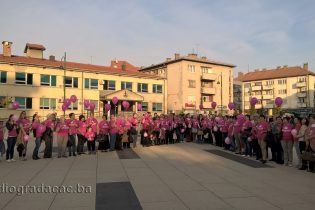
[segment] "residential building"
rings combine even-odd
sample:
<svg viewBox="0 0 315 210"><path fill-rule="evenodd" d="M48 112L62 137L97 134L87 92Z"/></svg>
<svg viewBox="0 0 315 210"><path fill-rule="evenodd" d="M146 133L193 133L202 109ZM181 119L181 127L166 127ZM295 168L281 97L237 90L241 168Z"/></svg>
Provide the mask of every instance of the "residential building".
<svg viewBox="0 0 315 210"><path fill-rule="evenodd" d="M147 111L161 113L167 113L167 84L164 78L156 75L150 75L139 72L138 68L125 61L112 61L110 66L104 66L65 61L65 59L60 60L56 60L54 56L50 56L48 60L44 58L44 54L45 46L37 44L26 44L24 56L12 55L12 42L3 41L3 54L0 54L0 118L7 118L11 113L18 114L24 109L29 117L35 113L45 117L48 113L55 112L60 115L64 113L61 109L64 98L68 98L72 95L76 95L78 99L76 103L72 104L66 112L66 114L72 112L77 114L86 113L87 111L84 107L83 100L89 100L96 105L95 112L101 115L104 111L104 103L111 103L112 107L111 113L120 112L137 112L137 104L142 103L142 111ZM124 110L120 103L124 100L129 101L131 106L128 110ZM11 110L11 103L14 101L18 101L21 107L17 110ZM117 108L110 101L114 96L118 97L119 101Z"/></svg>
<svg viewBox="0 0 315 210"><path fill-rule="evenodd" d="M182 56L176 53L173 59L167 57L166 61L157 64L142 68L138 71L152 75L156 75L164 77L167 79L167 109L171 112L175 113L186 112L184 113L200 111L200 109L209 111L219 111L223 113L228 113L227 104L233 101L233 69L236 65L210 60L205 57L200 57L196 54L188 54L188 56ZM211 102L216 102L218 106L213 110L211 108Z"/></svg>
<svg viewBox="0 0 315 210"><path fill-rule="evenodd" d="M276 97L281 97L283 100L283 104L280 109L284 112L290 112L298 114L306 114L314 111L315 96L314 92L315 80L315 73L308 69L308 63L304 63L303 67L297 66L290 67L286 66L280 66L275 69L269 69L257 70L244 74L240 73L236 79L237 80L242 81L243 105L243 110L247 111L251 108L249 102L252 97L256 97L258 100L258 104L254 107L265 114L273 115L275 107L276 109L274 102Z"/></svg>

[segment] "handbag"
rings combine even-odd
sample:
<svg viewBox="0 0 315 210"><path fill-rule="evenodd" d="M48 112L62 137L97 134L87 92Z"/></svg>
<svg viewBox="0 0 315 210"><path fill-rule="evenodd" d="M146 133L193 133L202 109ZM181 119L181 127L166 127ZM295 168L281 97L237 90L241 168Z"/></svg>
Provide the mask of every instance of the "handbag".
<svg viewBox="0 0 315 210"><path fill-rule="evenodd" d="M176 140L177 138L177 136L175 132L173 134L173 139Z"/></svg>
<svg viewBox="0 0 315 210"><path fill-rule="evenodd" d="M315 162L315 153L309 148L301 154L302 161L303 160L311 162Z"/></svg>

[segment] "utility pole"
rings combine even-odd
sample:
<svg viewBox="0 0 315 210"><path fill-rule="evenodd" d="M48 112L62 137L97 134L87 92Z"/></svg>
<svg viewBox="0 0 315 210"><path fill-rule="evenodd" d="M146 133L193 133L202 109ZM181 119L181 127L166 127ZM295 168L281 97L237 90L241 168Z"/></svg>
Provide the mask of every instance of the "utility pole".
<svg viewBox="0 0 315 210"><path fill-rule="evenodd" d="M63 90L63 101L65 101L66 97L66 53L65 51L64 55L61 60L65 61L64 62L63 64L64 74L63 83L64 81ZM67 111L63 111L63 115L65 116L65 112Z"/></svg>

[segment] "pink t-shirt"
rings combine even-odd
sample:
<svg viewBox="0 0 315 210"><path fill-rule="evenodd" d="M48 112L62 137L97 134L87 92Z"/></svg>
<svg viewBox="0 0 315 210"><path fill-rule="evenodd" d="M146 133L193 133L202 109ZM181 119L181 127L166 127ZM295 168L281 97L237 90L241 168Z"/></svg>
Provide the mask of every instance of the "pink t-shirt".
<svg viewBox="0 0 315 210"><path fill-rule="evenodd" d="M117 134L118 133L118 129L119 129L117 125L117 122L113 120L110 120L109 127L110 125L110 134Z"/></svg>
<svg viewBox="0 0 315 210"><path fill-rule="evenodd" d="M287 141L292 141L293 139L293 135L292 137L291 131L293 130L294 126L292 124L288 123L284 124L282 126L282 140Z"/></svg>
<svg viewBox="0 0 315 210"><path fill-rule="evenodd" d="M84 136L86 134L87 130L86 131L87 127L87 124L85 122L81 121L80 120L78 124L79 126L78 131L80 132L78 133Z"/></svg>
<svg viewBox="0 0 315 210"><path fill-rule="evenodd" d="M109 132L109 125L108 121L104 120L102 120L99 124L99 130L100 134L108 134Z"/></svg>
<svg viewBox="0 0 315 210"><path fill-rule="evenodd" d="M49 120L46 120L43 124L47 127L52 129L53 131L54 127L54 122L53 121L48 119Z"/></svg>
<svg viewBox="0 0 315 210"><path fill-rule="evenodd" d="M35 136L36 134L35 138L37 138L41 137L43 133L40 132L38 128L41 124L42 123L38 122L34 121L32 124L32 128L35 130L36 130Z"/></svg>
<svg viewBox="0 0 315 210"><path fill-rule="evenodd" d="M257 136L258 140L263 140L265 139L269 128L269 124L266 122L261 122L263 123L259 123L256 128L257 128Z"/></svg>
<svg viewBox="0 0 315 210"><path fill-rule="evenodd" d="M136 128L138 124L138 119L136 118L131 118L131 120L130 121L133 127Z"/></svg>
<svg viewBox="0 0 315 210"><path fill-rule="evenodd" d="M8 131L8 137L16 137L17 135L17 126L18 125L14 126L12 130Z"/></svg>
<svg viewBox="0 0 315 210"><path fill-rule="evenodd" d="M248 129L252 128L252 122L248 120L249 121L245 121L243 124L242 129L244 131Z"/></svg>
<svg viewBox="0 0 315 210"><path fill-rule="evenodd" d="M89 117L86 121L87 125L91 126L92 127L92 131L95 132L97 132L97 126L98 122L95 118L91 117Z"/></svg>
<svg viewBox="0 0 315 210"><path fill-rule="evenodd" d="M57 134L57 136L63 137L68 135L69 131L69 127L66 122L61 123L61 122L57 124L56 128L58 129Z"/></svg>
<svg viewBox="0 0 315 210"><path fill-rule="evenodd" d="M72 135L77 134L77 128L79 127L78 122L76 119L68 119L66 122L69 127L69 134Z"/></svg>
<svg viewBox="0 0 315 210"><path fill-rule="evenodd" d="M235 121L234 126L234 134L239 134L243 125L242 121L238 119L238 120Z"/></svg>
<svg viewBox="0 0 315 210"><path fill-rule="evenodd" d="M29 134L30 132L30 127L31 123L30 120L26 119L20 119L16 122L18 126L22 126L26 134Z"/></svg>
<svg viewBox="0 0 315 210"><path fill-rule="evenodd" d="M95 136L95 133L92 131L88 131L85 135L86 139L89 141L93 141Z"/></svg>

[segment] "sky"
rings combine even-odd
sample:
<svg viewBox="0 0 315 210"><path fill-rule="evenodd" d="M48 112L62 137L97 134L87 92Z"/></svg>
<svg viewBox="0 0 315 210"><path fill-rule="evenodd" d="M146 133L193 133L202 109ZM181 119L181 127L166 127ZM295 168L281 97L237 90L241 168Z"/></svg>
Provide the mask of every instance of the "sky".
<svg viewBox="0 0 315 210"><path fill-rule="evenodd" d="M304 62L309 62L309 68L315 72L315 1L311 0L180 0L94 0L86 1L78 0L1 0L0 13L0 40L13 41L13 54L22 55L26 43L41 43L47 48L43 56L55 55L58 60L67 52L67 59L71 61L104 65L109 65L112 59L126 60L137 66L147 66L165 61L167 57L174 58L174 52L185 56L189 53L197 53L208 58L236 65L234 73L263 68L269 69L284 65L293 66L302 66Z"/></svg>

